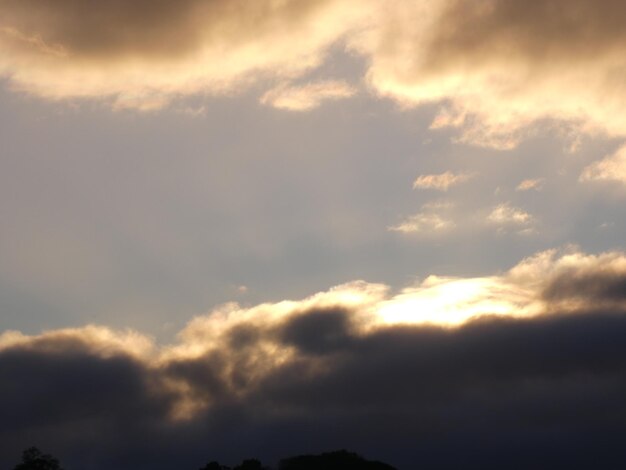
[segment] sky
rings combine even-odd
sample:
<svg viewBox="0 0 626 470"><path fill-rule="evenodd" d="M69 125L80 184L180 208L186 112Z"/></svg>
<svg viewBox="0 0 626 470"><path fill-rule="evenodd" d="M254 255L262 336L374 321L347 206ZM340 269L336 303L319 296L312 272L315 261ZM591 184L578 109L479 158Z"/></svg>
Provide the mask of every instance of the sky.
<svg viewBox="0 0 626 470"><path fill-rule="evenodd" d="M626 4L617 0L255 0L109 0L0 0L0 417L0 463L7 468L17 463L20 450L34 444L59 457L68 469L196 468L216 458L232 464L252 455L271 463L287 455L347 448L400 468L542 468L620 468L626 459L619 436L624 434L626 375L626 81Z"/></svg>

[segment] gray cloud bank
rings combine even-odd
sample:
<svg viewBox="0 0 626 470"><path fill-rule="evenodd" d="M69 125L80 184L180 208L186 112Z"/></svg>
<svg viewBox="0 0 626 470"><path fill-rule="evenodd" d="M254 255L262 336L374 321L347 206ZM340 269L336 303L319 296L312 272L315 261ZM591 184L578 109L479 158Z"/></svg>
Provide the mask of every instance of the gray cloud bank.
<svg viewBox="0 0 626 470"><path fill-rule="evenodd" d="M116 332L100 327L50 331L31 338L11 331L0 336L0 465L8 468L18 460L20 449L36 444L61 458L68 469L197 468L213 458L232 463L256 455L269 463L284 455L347 447L407 470L415 468L620 468L626 461L623 436L626 431L626 303L626 257L611 253L596 257L569 254L550 262L544 255L518 265L502 277L521 289L527 277L538 277L532 300L543 306L533 314L490 315L488 310L455 327L432 323L372 323L372 308L389 301L375 286L358 283L296 302L283 302L244 309L232 305L193 320L181 334L179 344L158 349L146 338L134 332Z"/></svg>

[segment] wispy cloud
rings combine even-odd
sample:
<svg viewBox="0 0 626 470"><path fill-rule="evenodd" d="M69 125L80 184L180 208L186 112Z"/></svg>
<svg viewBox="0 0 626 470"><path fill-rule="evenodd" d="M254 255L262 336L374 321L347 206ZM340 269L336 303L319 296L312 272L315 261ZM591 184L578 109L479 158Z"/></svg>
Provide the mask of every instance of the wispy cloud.
<svg viewBox="0 0 626 470"><path fill-rule="evenodd" d="M622 147L614 153L597 162L592 163L583 170L580 176L580 181L610 181L622 183L626 183L626 147Z"/></svg>
<svg viewBox="0 0 626 470"><path fill-rule="evenodd" d="M442 191L446 191L451 187L462 183L471 179L476 175L473 173L455 173L448 171L440 174L421 175L413 182L413 189L433 189Z"/></svg>
<svg viewBox="0 0 626 470"><path fill-rule="evenodd" d="M516 191L529 191L531 190L540 191L543 189L545 182L545 178L537 178L535 179L527 179L520 182L516 188Z"/></svg>
<svg viewBox="0 0 626 470"><path fill-rule="evenodd" d="M441 233L453 229L456 224L448 215L453 206L452 204L443 202L432 202L423 205L420 212L407 218L398 224L388 228L389 231L404 233L420 233L424 234L435 233Z"/></svg>
<svg viewBox="0 0 626 470"><path fill-rule="evenodd" d="M356 93L356 89L344 81L336 80L325 80L302 85L281 85L266 92L260 99L261 103L272 106L279 109L283 109L291 111L307 111L316 108L323 102L348 98L352 96Z"/></svg>
<svg viewBox="0 0 626 470"><path fill-rule="evenodd" d="M425 233L443 231L447 230L455 226L454 222L444 218L437 214L424 212L420 212L408 218L397 225L390 227L389 230L392 231L406 233Z"/></svg>
<svg viewBox="0 0 626 470"><path fill-rule="evenodd" d="M488 216L488 221L497 225L501 225L505 226L507 225L522 226L531 223L533 220L532 216L528 213L518 208L513 207L508 202L495 206Z"/></svg>

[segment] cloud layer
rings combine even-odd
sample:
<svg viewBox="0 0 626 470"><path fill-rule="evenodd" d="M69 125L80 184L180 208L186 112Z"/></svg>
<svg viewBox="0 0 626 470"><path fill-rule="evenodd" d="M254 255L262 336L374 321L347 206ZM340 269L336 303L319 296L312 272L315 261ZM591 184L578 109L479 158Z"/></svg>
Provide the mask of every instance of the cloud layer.
<svg viewBox="0 0 626 470"><path fill-rule="evenodd" d="M460 464L484 468L524 468L540 465L587 469L591 461L608 468L624 461L623 445L626 356L626 255L619 253L592 254L550 252L537 253L503 274L479 278L429 278L394 295L386 286L359 282L343 285L300 301L288 301L245 308L232 303L190 322L180 334L178 344L159 348L143 335L97 327L49 331L33 337L7 331L0 338L0 411L0 462L8 467L18 460L20 449L36 443L60 457L68 468L196 468L210 459L234 462L254 454L268 461L283 455L348 446L403 468L447 468Z"/></svg>
<svg viewBox="0 0 626 470"><path fill-rule="evenodd" d="M186 0L175 4L165 1L154 2L141 0L87 3L75 0L52 1L44 0L21 1L4 0L0 4L0 72L9 76L15 87L50 98L83 97L112 97L117 107L137 107L145 109L162 106L164 102L178 95L201 93L231 92L261 76L291 78L320 64L327 47L361 21L362 12L343 3L330 0L303 1L299 0L275 1Z"/></svg>
<svg viewBox="0 0 626 470"><path fill-rule="evenodd" d="M448 104L434 123L434 127L451 126L462 128L462 141L504 148L513 147L537 121L557 120L581 128L623 135L626 125L619 111L626 98L620 75L626 64L622 52L626 39L621 24L626 14L623 3L615 0L602 1L601 5L589 0L534 0L522 3L503 0L482 0L471 2L460 0L445 0L437 2L394 2L395 8L387 8L385 24L370 37L372 64L368 76L375 89L408 105L448 100Z"/></svg>
<svg viewBox="0 0 626 470"><path fill-rule="evenodd" d="M296 109L313 108L299 99L303 94L331 97L348 96L348 87L293 89L289 82L322 65L331 48L344 46L365 60L367 81L374 92L410 106L433 102L444 104L432 127L459 127L461 141L504 148L513 147L540 122L569 131L600 132L622 136L626 133L626 122L621 111L626 101L622 78L626 62L622 54L626 36L621 26L626 18L626 8L619 0L547 0L514 3L506 0L440 0L436 1L394 0L389 2L330 0L261 0L256 2L187 0L175 4L142 0L87 3L75 0L3 0L0 5L0 70L16 88L50 98L84 97L107 98L117 107L158 108L174 97L187 94L235 92L258 81L284 83L264 98L269 103L283 103L282 108L295 109L283 95L296 96Z"/></svg>

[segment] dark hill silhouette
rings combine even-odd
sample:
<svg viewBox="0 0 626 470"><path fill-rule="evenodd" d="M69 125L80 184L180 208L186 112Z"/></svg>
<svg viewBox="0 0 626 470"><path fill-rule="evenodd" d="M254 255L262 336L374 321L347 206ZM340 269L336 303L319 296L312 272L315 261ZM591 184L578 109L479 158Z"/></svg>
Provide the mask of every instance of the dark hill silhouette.
<svg viewBox="0 0 626 470"><path fill-rule="evenodd" d="M345 450L341 450L317 455L305 455L293 457L281 460L279 466L279 470L397 470L393 467L378 461L369 461L358 455Z"/></svg>

